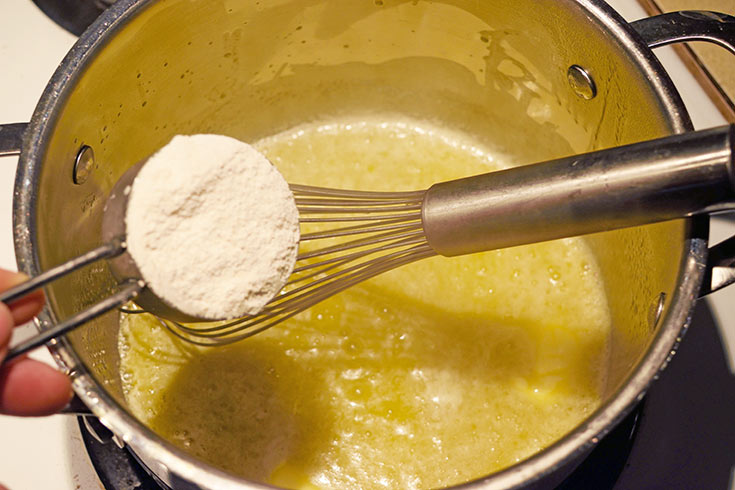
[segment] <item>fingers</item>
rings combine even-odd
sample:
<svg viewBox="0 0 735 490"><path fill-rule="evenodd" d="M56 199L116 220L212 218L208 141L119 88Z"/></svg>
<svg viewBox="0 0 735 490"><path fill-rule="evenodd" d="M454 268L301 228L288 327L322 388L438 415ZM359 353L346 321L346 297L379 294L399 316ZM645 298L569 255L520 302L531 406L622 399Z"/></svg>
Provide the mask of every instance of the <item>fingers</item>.
<svg viewBox="0 0 735 490"><path fill-rule="evenodd" d="M22 358L1 367L0 371L0 413L11 415L38 416L49 415L55 413L67 405L72 395L71 385L68 377L46 364L27 358Z"/></svg>
<svg viewBox="0 0 735 490"><path fill-rule="evenodd" d="M42 416L54 413L66 406L72 394L70 381L68 377L46 364L27 358L22 358L6 364L1 364L6 354L14 326L28 321L39 312L43 305L44 299L43 293L39 291L30 294L11 304L10 306L0 303L0 413L11 415ZM0 269L0 291L6 290L26 280L26 276Z"/></svg>
<svg viewBox="0 0 735 490"><path fill-rule="evenodd" d="M44 296L42 290L37 290L16 301L9 305L11 311L13 315L14 324L19 325L28 322L40 311L44 303ZM0 269L0 291L4 291L23 282L29 278L26 275L21 273L12 272Z"/></svg>

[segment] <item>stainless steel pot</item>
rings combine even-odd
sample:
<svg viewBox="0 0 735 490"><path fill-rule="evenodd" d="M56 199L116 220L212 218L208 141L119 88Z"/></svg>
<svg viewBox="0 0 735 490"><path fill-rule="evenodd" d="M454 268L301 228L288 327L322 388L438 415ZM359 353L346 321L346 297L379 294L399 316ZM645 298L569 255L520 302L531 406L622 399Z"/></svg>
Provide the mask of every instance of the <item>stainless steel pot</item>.
<svg viewBox="0 0 735 490"><path fill-rule="evenodd" d="M519 164L691 130L691 123L676 90L649 47L684 40L702 39L717 42L735 52L735 18L713 13L681 12L627 24L601 0L423 1L407 0L275 0L270 2L219 0L120 0L84 33L50 80L29 125L0 126L0 154L22 149L15 186L14 232L19 268L32 275L98 244L102 205L113 183L130 166L166 142L175 133L214 132L251 140L302 122L357 114L394 113L433 120L466 131L510 154ZM701 293L732 282L730 242L708 255L706 216L589 236L589 241L603 270L614 325L608 384L601 407L572 432L544 451L508 469L467 484L467 488L508 488L550 485L576 464L636 403L669 360L686 329L693 304ZM75 390L85 405L165 482L177 488L261 488L194 459L152 433L127 411L118 376L117 314L109 314L51 345L53 355L72 378ZM116 286L104 264L91 267L48 288L48 306L39 319L42 329L108 294Z"/></svg>

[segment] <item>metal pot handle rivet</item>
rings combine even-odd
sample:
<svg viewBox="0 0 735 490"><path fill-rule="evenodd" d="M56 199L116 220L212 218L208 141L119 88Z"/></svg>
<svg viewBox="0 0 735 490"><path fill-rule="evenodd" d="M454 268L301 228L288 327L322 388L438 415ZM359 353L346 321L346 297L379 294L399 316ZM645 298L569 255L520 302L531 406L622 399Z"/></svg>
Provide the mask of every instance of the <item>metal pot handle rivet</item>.
<svg viewBox="0 0 735 490"><path fill-rule="evenodd" d="M597 94L597 88L594 80L587 70L579 65L574 64L569 67L567 71L567 78L570 85L575 94L581 98L587 100L593 99Z"/></svg>
<svg viewBox="0 0 735 490"><path fill-rule="evenodd" d="M82 145L78 151L73 168L73 174L72 176L74 184L81 185L86 181L92 172L95 164L94 151L89 145Z"/></svg>

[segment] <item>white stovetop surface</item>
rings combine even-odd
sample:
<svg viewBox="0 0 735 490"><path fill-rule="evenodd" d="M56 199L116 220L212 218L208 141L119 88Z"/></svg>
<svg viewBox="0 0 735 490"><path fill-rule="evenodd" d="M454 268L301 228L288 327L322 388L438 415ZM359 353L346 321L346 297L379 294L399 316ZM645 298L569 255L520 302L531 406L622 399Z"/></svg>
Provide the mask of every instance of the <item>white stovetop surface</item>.
<svg viewBox="0 0 735 490"><path fill-rule="evenodd" d="M102 488L83 449L75 418L58 415L39 419L28 419L0 416L0 481L12 490L39 489L69 490ZM0 6L0 123L27 122L47 82L58 64L75 41L75 37L54 24L29 0L1 0ZM723 119L672 51L665 47L657 51L677 84L697 128L704 128L724 124ZM17 158L13 157L0 158L0 267L15 269L11 222L12 189ZM708 298L729 347L731 366L735 365L735 287L731 287ZM645 15L635 0L608 0L629 21ZM728 235L730 227L722 220L714 220L712 240L716 241ZM33 356L52 362L47 352L40 350Z"/></svg>

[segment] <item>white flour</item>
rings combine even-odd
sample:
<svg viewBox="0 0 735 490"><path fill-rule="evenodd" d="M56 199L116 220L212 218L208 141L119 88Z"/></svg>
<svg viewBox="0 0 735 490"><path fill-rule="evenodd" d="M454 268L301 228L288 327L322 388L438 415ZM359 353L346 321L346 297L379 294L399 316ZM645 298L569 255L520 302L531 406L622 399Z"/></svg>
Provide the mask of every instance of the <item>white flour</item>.
<svg viewBox="0 0 735 490"><path fill-rule="evenodd" d="M257 313L282 288L292 271L298 249L299 219L293 195L283 177L264 156L248 144L226 136L203 135L177 136L148 160L134 181L129 198L126 219L127 248L148 286L156 295L184 313L204 319L224 319Z"/></svg>

